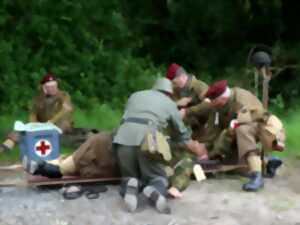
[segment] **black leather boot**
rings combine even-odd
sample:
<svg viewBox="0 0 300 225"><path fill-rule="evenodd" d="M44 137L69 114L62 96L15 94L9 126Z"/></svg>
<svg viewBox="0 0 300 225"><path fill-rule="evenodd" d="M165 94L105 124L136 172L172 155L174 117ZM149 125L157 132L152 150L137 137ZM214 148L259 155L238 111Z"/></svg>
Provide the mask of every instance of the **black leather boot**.
<svg viewBox="0 0 300 225"><path fill-rule="evenodd" d="M282 165L282 160L278 159L280 158L273 157L271 158L267 161L266 168L266 175L264 175L268 178L273 178L276 174L277 169Z"/></svg>
<svg viewBox="0 0 300 225"><path fill-rule="evenodd" d="M50 178L61 178L63 176L60 170L59 166L47 163L48 162L42 161L40 163L39 161L36 169L33 174L35 175L39 175L44 176Z"/></svg>
<svg viewBox="0 0 300 225"><path fill-rule="evenodd" d="M243 190L246 191L250 191L255 192L257 191L264 186L264 182L263 180L262 173L260 172L253 172L250 174L250 178L249 182L244 184L243 186Z"/></svg>

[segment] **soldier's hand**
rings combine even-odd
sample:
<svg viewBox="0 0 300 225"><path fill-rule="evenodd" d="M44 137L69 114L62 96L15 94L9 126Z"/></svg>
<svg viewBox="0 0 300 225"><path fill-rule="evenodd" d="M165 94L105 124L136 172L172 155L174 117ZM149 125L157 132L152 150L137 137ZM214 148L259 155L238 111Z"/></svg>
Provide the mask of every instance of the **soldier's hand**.
<svg viewBox="0 0 300 225"><path fill-rule="evenodd" d="M186 116L186 110L184 107L183 109L179 109L181 110L179 111L182 119L184 119Z"/></svg>
<svg viewBox="0 0 300 225"><path fill-rule="evenodd" d="M176 102L176 103L178 107L185 107L192 101L192 97L184 97L180 99Z"/></svg>
<svg viewBox="0 0 300 225"><path fill-rule="evenodd" d="M201 143L197 142L199 141L190 140L187 144L187 148L197 156L197 158L202 159L208 159L207 149L206 148L205 144Z"/></svg>
<svg viewBox="0 0 300 225"><path fill-rule="evenodd" d="M175 187L173 186L168 189L168 193L171 197L176 198L180 198L184 195Z"/></svg>

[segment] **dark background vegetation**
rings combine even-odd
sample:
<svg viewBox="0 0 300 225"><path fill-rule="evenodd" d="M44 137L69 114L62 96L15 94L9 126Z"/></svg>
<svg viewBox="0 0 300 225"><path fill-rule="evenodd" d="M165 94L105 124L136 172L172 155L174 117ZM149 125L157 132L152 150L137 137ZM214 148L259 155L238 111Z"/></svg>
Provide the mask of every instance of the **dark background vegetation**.
<svg viewBox="0 0 300 225"><path fill-rule="evenodd" d="M96 102L108 102L120 108L130 93L136 90L149 87L156 76L164 74L168 63L175 62L181 64L190 72L194 73L201 79L209 83L220 78L229 77L233 85L243 86L247 79L244 71L249 51L255 44L263 44L270 46L275 65L298 64L300 55L300 32L298 28L300 5L299 1L285 0L228 0L224 1L216 0L150 0L138 1L112 0L108 1L90 0L50 0L2 0L0 4L0 102L0 110L4 113L26 110L32 97L36 92L39 80L45 72L51 71L61 79L60 85L72 94L74 102L80 107L90 107ZM293 106L293 99L298 99L300 79L296 68L285 71L272 81L271 97L282 107L287 108Z"/></svg>
<svg viewBox="0 0 300 225"><path fill-rule="evenodd" d="M19 119L26 120L26 112L33 96L37 93L39 81L46 72L51 72L59 77L61 88L69 92L76 107L75 121L78 126L98 126L105 129L111 129L117 126L127 97L134 91L150 87L157 76L163 76L169 63L176 62L184 66L188 72L193 73L200 79L208 83L223 78L229 79L230 84L250 88L252 76L245 72L252 67L247 64L248 53L254 46L261 45L270 46L265 48L273 55L273 66L281 68L287 65L298 65L300 56L300 31L298 27L300 19L300 2L291 0L147 0L141 1L107 0L0 0L0 122L3 129L11 129L14 120ZM300 92L298 87L300 83L299 68L291 68L285 70L271 81L271 110L278 112L283 120L288 131L288 146L294 149L298 148L299 127L300 111L297 107Z"/></svg>

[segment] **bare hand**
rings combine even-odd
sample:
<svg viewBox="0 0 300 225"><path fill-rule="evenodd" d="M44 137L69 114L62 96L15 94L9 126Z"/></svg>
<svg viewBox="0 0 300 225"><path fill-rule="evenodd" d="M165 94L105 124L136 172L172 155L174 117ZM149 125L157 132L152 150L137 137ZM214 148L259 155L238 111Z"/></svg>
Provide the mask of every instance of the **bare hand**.
<svg viewBox="0 0 300 225"><path fill-rule="evenodd" d="M171 197L176 198L180 198L184 195L175 187L173 186L168 189L168 193Z"/></svg>
<svg viewBox="0 0 300 225"><path fill-rule="evenodd" d="M192 97L184 97L180 99L176 102L176 103L178 107L185 107L192 101Z"/></svg>
<svg viewBox="0 0 300 225"><path fill-rule="evenodd" d="M184 109L180 109L180 111L179 111L182 119L184 119L186 116L186 109L182 108Z"/></svg>
<svg viewBox="0 0 300 225"><path fill-rule="evenodd" d="M187 148L197 156L197 158L202 159L208 159L208 155L207 150L205 144L201 143L197 142L199 141L190 140L187 144Z"/></svg>

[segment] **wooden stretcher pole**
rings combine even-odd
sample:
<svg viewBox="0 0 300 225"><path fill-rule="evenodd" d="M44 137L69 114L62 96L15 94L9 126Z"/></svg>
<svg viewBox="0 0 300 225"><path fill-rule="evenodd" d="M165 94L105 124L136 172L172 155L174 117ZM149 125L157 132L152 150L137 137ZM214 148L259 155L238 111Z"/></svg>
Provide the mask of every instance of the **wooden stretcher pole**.
<svg viewBox="0 0 300 225"><path fill-rule="evenodd" d="M269 94L269 83L271 79L271 73L269 70L267 73L267 69L268 68L264 67L260 70L262 70L263 80L263 95L262 97L263 101L263 105L266 110L268 110Z"/></svg>
<svg viewBox="0 0 300 225"><path fill-rule="evenodd" d="M269 96L269 83L271 79L272 76L271 71L267 71L267 69L265 66L261 68L261 72L263 76L263 85L262 96L263 106L266 111L268 110ZM262 167L262 171L264 174L265 168L264 158L265 156L265 150L263 146L262 148L261 155Z"/></svg>

